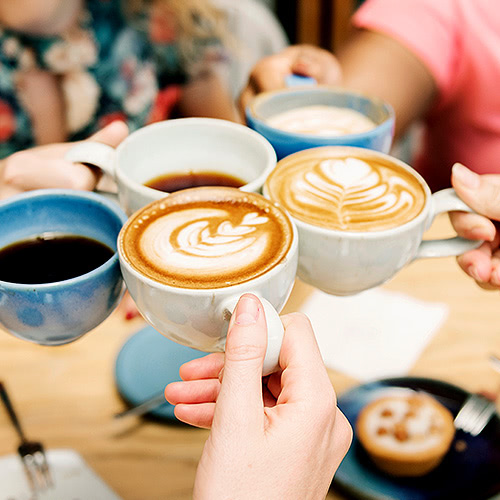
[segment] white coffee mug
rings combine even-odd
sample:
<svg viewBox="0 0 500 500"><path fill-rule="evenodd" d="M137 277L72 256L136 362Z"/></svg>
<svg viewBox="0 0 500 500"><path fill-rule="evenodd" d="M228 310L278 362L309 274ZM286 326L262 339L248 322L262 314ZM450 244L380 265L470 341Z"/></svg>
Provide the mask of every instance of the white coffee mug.
<svg viewBox="0 0 500 500"><path fill-rule="evenodd" d="M276 153L268 141L258 133L242 125L225 120L208 118L179 118L148 125L134 132L115 149L101 143L86 141L78 144L65 155L67 160L95 165L111 176L117 183L119 201L125 212L129 215L150 202L168 196L165 192L145 186L144 184L159 176L171 173L179 174L189 172L209 171L232 175L245 182L240 190L256 192L260 191L267 176L276 164Z"/></svg>
<svg viewBox="0 0 500 500"><path fill-rule="evenodd" d="M128 234L128 228L136 224L141 224L139 218L150 219L150 215L162 210L163 199L148 205L134 214L123 227L118 237L118 251L122 274L128 290L145 320L159 332L175 342L206 352L223 352L229 321L239 299L245 293L255 294L263 304L268 330L267 348L263 371L264 376L278 369L279 357L284 331L278 312L283 308L291 292L296 274L298 255L298 241L296 228L286 214L280 210L292 230L289 246L279 262L262 274L247 281L233 285L213 288L186 288L164 284L145 275L127 255L125 240L128 236L137 242L136 238ZM196 188L184 192L191 192L209 188ZM171 195L173 199L182 192ZM224 237L231 237L228 233L224 232ZM239 191L233 188L222 188L230 190ZM263 199L261 195L253 195Z"/></svg>
<svg viewBox="0 0 500 500"><path fill-rule="evenodd" d="M429 228L437 215L444 212L457 211L474 212L456 194L451 188L432 194L424 179L412 168L403 162L386 154L361 148L333 146L324 148L315 148L290 155L279 162L273 175L288 162L296 161L312 152L317 155L323 155L327 160L349 156L355 158L377 158L392 163L412 175L422 187L424 194L423 208L415 218L394 228L369 231L349 231L329 229L305 222L290 214L297 228L299 236L299 261L297 274L300 279L329 294L342 296L355 294L382 284L390 279L407 264L418 258L455 256L477 247L483 242L469 240L458 237L427 241L423 241L423 234ZM267 181L263 189L265 196L276 202L280 201L271 197Z"/></svg>

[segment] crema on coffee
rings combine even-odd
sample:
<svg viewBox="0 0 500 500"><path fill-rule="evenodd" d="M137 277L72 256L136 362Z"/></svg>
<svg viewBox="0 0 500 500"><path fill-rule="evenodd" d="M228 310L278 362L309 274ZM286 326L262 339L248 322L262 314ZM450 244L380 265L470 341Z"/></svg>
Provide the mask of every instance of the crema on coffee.
<svg viewBox="0 0 500 500"><path fill-rule="evenodd" d="M236 188L216 187L201 187L176 192L163 199L148 205L134 215L123 228L119 240L122 255L136 271L160 283L181 288L200 289L227 287L251 280L268 272L284 259L292 243L293 229L287 214L261 195L243 192Z"/></svg>
<svg viewBox="0 0 500 500"><path fill-rule="evenodd" d="M369 151L353 156L346 152L349 148L323 147L296 153L281 160L266 181L265 191L269 198L283 206L292 217L315 226L334 230L360 232L384 230L402 225L418 216L425 205L426 195L424 189L418 179L408 171L390 160L370 155Z"/></svg>
<svg viewBox="0 0 500 500"><path fill-rule="evenodd" d="M293 133L310 134L324 136L336 136L366 132L376 127L376 123L363 114L353 109L342 107L323 105L312 105L310 106L304 106L288 110L274 115L266 120L269 126Z"/></svg>

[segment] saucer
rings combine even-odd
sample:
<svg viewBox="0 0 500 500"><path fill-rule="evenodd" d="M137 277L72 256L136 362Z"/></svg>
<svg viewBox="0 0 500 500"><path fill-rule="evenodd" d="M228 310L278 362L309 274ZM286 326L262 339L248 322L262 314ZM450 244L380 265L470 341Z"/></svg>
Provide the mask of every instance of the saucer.
<svg viewBox="0 0 500 500"><path fill-rule="evenodd" d="M168 339L158 332L152 326L146 326L128 339L119 352L115 364L115 381L120 395L132 406L139 405L154 396L163 392L168 383L181 380L179 376L179 369L182 364L188 361L205 356L207 353L196 350L176 343ZM174 406L166 402L147 413L147 415L166 420L178 422L174 414Z"/></svg>
<svg viewBox="0 0 500 500"><path fill-rule="evenodd" d="M395 478L381 472L372 464L355 435L350 449L335 475L332 487L354 498L370 500L438 500L448 499L459 500L483 500L490 499L500 491L500 418L497 413L479 436L475 437L458 430L449 451L441 464L427 475L415 478ZM353 426L360 411L368 402L382 395L383 391L395 387L408 388L429 393L456 415L469 393L458 387L441 381L425 378L403 377L376 381L358 386L342 395L338 399L338 406Z"/></svg>

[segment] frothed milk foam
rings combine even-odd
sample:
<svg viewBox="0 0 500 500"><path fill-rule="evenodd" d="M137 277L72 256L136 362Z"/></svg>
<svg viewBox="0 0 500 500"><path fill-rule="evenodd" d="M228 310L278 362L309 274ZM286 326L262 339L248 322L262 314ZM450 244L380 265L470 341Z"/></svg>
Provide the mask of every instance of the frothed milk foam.
<svg viewBox="0 0 500 500"><path fill-rule="evenodd" d="M293 133L313 134L324 136L335 136L360 133L370 130L376 127L376 123L363 114L355 110L348 108L324 105L310 105L296 108L283 112L277 114L267 119L268 125Z"/></svg>
<svg viewBox="0 0 500 500"><path fill-rule="evenodd" d="M425 192L421 184L411 173L391 162L377 157L370 157L369 152L353 156L336 148L325 147L297 153L282 160L268 178L266 184L266 190L269 197L283 206L294 217L304 222L323 228L345 231L378 231L399 226L415 218L422 210L425 204Z"/></svg>
<svg viewBox="0 0 500 500"><path fill-rule="evenodd" d="M124 256L137 271L160 283L183 288L219 288L246 282L267 272L283 260L291 244L293 231L290 221L284 212L260 195L243 192L235 188L207 187L180 191L147 206L135 214L123 228L123 237L120 242Z"/></svg>

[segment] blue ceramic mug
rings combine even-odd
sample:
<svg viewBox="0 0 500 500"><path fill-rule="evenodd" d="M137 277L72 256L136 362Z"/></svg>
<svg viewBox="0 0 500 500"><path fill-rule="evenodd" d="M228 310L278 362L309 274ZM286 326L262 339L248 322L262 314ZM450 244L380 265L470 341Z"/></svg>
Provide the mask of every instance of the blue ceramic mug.
<svg viewBox="0 0 500 500"><path fill-rule="evenodd" d="M272 144L279 159L301 150L323 146L352 146L365 148L388 153L392 144L395 119L392 107L382 100L336 87L318 85L305 84L279 90L261 93L252 100L246 110L246 118L248 126L260 133ZM268 122L270 118L284 112L301 107L318 106L333 106L357 111L374 122L375 126L364 132L339 135L331 135L291 132L271 126Z"/></svg>
<svg viewBox="0 0 500 500"><path fill-rule="evenodd" d="M88 272L67 280L40 284L26 284L0 280L0 325L15 336L41 345L59 345L73 341L100 324L113 311L122 295L124 287L119 265L116 245L118 233L126 219L124 212L113 202L95 193L70 190L48 189L27 192L0 202L0 250L15 243L45 234L81 236L92 239L109 247L111 257L100 266Z"/></svg>

